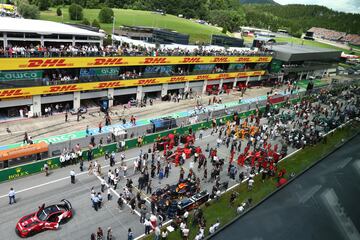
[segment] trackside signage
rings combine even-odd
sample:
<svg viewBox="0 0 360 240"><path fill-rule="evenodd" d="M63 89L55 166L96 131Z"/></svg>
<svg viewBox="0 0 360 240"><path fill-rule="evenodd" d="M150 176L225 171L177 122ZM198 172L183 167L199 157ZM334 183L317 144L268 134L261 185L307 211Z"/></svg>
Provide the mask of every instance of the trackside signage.
<svg viewBox="0 0 360 240"><path fill-rule="evenodd" d="M190 57L188 56L184 57L172 56L166 57L160 56L162 57L75 57L53 58L0 58L0 71L23 70L51 69L68 68L110 67L125 66L155 65L165 65L188 64L201 64L224 63L267 63L272 61L272 57L267 57L253 56L249 57L245 56L205 56L197 57L199 56Z"/></svg>
<svg viewBox="0 0 360 240"><path fill-rule="evenodd" d="M41 79L43 75L43 72L41 71L0 71L0 81L4 81L23 80L32 80Z"/></svg>
<svg viewBox="0 0 360 240"><path fill-rule="evenodd" d="M93 82L87 83L69 84L49 86L44 86L24 88L8 89L0 89L0 99L31 96L34 95L50 94L72 92L82 91L89 90L95 90L113 88L130 87L137 86L156 85L154 84L173 83L190 81L207 80L211 80L228 79L240 77L255 76L264 75L266 71L251 71L247 72L238 72L230 73L210 74L194 75L186 76L178 76L155 78L140 79L122 80L103 82Z"/></svg>

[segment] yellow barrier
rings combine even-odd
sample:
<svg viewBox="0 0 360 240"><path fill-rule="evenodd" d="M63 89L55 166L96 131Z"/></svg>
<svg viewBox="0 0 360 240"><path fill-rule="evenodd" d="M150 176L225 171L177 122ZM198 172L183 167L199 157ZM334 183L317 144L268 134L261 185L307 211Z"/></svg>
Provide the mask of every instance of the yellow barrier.
<svg viewBox="0 0 360 240"><path fill-rule="evenodd" d="M245 56L229 57L216 57L212 56L210 57L206 56L204 57L87 57L41 58L0 58L0 70L6 71L7 70L24 70L43 69L66 68L86 68L91 67L128 66L151 65L165 65L188 64L203 64L226 63L262 63L271 62L272 57L249 57Z"/></svg>
<svg viewBox="0 0 360 240"><path fill-rule="evenodd" d="M223 73L217 74L206 74L200 75L182 76L178 76L155 78L139 79L125 80L121 80L102 82L81 83L73 84L69 84L49 86L28 87L24 88L6 89L0 90L0 99L22 97L35 95L48 94L71 92L90 90L95 90L112 88L116 88L136 86L153 85L167 83L172 83L192 81L209 80L209 81L213 80L234 78L238 78L250 76L257 76L264 75L266 71L251 71L249 72Z"/></svg>

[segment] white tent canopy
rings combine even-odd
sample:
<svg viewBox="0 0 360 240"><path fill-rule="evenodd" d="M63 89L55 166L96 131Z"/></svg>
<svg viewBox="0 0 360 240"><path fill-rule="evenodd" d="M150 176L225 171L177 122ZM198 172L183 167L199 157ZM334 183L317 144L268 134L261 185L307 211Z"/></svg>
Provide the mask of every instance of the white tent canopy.
<svg viewBox="0 0 360 240"><path fill-rule="evenodd" d="M127 37L123 36L112 35L112 39L116 41L118 41L122 43L124 42L126 43L136 45L134 46L149 47L154 48L155 46L155 44L152 44L144 41L132 39Z"/></svg>
<svg viewBox="0 0 360 240"><path fill-rule="evenodd" d="M112 35L113 40L118 41L122 43L126 43L138 46L149 48L154 48L157 46L154 44L139 40L135 40L125 36ZM173 43L175 44L160 44L159 47L160 50L174 50L178 49L186 51L193 51L200 48L199 47L198 45L187 45L177 44ZM226 49L225 47L213 45L209 45L211 46L203 46L202 48L209 51L213 50L218 51L226 51L224 50L231 51L240 51L238 52L245 51L251 51L250 48L239 48L231 47Z"/></svg>
<svg viewBox="0 0 360 240"><path fill-rule="evenodd" d="M5 32L28 33L36 33L42 35L60 34L73 35L78 36L76 35L87 36L100 37L104 37L104 34L83 29L72 26L65 24L49 21L28 19L16 18L5 17L1 17L0 22L0 32Z"/></svg>

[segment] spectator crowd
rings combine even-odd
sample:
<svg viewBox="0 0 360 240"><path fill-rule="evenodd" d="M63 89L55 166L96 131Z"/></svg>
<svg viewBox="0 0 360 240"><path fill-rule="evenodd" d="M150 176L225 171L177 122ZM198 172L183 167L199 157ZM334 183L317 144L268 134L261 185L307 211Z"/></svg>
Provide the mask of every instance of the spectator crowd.
<svg viewBox="0 0 360 240"><path fill-rule="evenodd" d="M97 46L95 45L67 45L63 44L56 46L26 45L10 45L6 48L0 47L0 57L55 57L74 57L115 56L255 56L266 56L272 53L256 51L245 49L243 50L211 49L211 47L206 47L200 46L192 50L179 48L170 49L168 48L155 48L138 46L126 43L124 43L120 45Z"/></svg>

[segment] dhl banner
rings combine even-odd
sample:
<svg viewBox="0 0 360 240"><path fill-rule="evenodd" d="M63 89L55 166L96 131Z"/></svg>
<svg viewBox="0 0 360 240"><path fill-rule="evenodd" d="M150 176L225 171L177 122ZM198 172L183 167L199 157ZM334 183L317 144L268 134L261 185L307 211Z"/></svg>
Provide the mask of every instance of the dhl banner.
<svg viewBox="0 0 360 240"><path fill-rule="evenodd" d="M164 65L187 64L202 64L225 63L258 63L271 62L272 57L257 57L239 56L223 57L215 56L196 57L198 56L191 57L185 56L187 57L97 57L87 57L41 58L0 58L0 70L26 70L43 69L66 68L78 68L118 66L128 66L151 65Z"/></svg>
<svg viewBox="0 0 360 240"><path fill-rule="evenodd" d="M156 78L138 79L126 80L122 80L102 82L81 83L75 84L71 84L48 86L30 87L24 88L6 89L0 90L0 99L24 97L28 96L37 95L48 94L61 93L103 89L114 88L129 87L136 86L153 85L167 83L187 82L188 81L214 80L234 78L239 78L251 76L260 76L265 74L265 71L250 71L248 72L222 73L218 74L205 74L201 75L181 76L176 76Z"/></svg>

